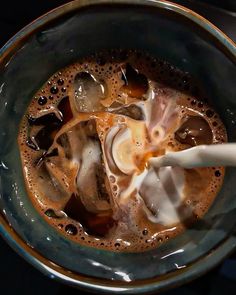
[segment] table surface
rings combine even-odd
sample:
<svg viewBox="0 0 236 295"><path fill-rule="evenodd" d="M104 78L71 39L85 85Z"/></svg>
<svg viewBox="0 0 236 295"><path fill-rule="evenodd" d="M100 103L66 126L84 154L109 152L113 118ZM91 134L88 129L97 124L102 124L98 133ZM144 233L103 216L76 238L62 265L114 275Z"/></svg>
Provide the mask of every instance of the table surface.
<svg viewBox="0 0 236 295"><path fill-rule="evenodd" d="M23 294L42 294L46 295L75 294L90 294L63 285L48 278L43 275L26 262L17 254L0 238L0 286L1 294L12 295L19 291ZM206 275L188 284L173 290L163 293L166 295L199 295L215 295L224 293L227 294L236 294L236 254L233 254L220 265ZM34 19L53 8L69 1L56 0L44 1L30 1L22 0L16 2L6 1L3 7L1 2L0 17L0 47L14 34L20 29ZM233 10L227 10L211 5L206 4L207 0L203 1L191 0L171 0L194 10L207 18L234 40L236 40L236 13L232 11L235 9L235 0L221 1L226 4L220 6ZM210 3L220 3L220 1L214 0L209 0Z"/></svg>

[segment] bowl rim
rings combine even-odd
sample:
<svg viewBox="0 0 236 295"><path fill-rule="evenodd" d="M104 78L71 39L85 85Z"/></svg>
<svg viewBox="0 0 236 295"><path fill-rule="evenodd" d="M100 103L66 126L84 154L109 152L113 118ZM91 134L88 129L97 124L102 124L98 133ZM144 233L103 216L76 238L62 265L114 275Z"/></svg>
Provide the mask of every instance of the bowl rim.
<svg viewBox="0 0 236 295"><path fill-rule="evenodd" d="M213 250L210 253L182 269L177 269L173 277L173 272L159 277L131 282L123 282L104 279L94 278L69 271L46 259L34 249L24 242L22 238L12 229L5 218L4 214L0 211L0 234L7 243L21 256L28 262L43 273L51 278L73 286L95 292L108 293L113 292L117 294L129 294L133 293L138 294L157 291L163 291L181 285L201 276L221 262L224 258L231 254L236 248L236 235L230 236L222 242ZM37 30L51 21L83 7L93 5L116 4L140 5L153 6L165 10L171 10L190 20L207 32L213 37L218 40L222 47L228 51L232 57L236 59L236 45L233 41L214 25L203 17L191 10L178 4L163 0L75 0L60 6L52 10L41 16L23 28L10 39L0 50L0 65L10 59L16 47L23 43L27 38Z"/></svg>

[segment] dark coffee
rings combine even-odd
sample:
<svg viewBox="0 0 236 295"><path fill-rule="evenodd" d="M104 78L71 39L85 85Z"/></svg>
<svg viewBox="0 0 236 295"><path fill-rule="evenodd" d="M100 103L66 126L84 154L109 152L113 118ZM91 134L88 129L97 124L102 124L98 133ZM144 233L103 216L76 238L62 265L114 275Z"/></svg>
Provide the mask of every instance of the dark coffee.
<svg viewBox="0 0 236 295"><path fill-rule="evenodd" d="M147 164L150 157L162 155L169 151L176 151L185 149L195 145L221 143L228 140L224 126L216 112L203 101L192 94L199 92L195 83L191 77L165 62L153 58L146 54L135 51L114 51L99 54L73 64L54 74L34 96L21 122L18 140L27 191L34 205L44 218L62 234L80 244L116 251L142 251L156 247L161 243L177 235L193 222L205 214L221 187L224 176L223 167L190 169L186 170L178 167L164 167L157 170Z"/></svg>

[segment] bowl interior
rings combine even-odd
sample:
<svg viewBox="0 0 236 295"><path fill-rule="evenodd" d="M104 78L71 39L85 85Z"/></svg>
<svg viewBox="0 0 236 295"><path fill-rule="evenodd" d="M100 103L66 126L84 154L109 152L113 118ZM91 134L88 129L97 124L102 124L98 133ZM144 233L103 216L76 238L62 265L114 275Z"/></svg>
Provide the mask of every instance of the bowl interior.
<svg viewBox="0 0 236 295"><path fill-rule="evenodd" d="M230 141L236 141L236 123L235 119L236 109L236 102L234 95L236 86L235 65L230 57L220 44L192 22L179 15L174 11L139 5L104 5L82 8L55 20L38 29L12 50L13 55L0 66L0 137L1 183L0 208L4 213L9 223L23 239L45 257L57 264L73 271L86 275L102 278L127 281L150 278L173 272L178 268L185 267L209 253L231 234L236 222L236 192L232 189L236 175L236 169L227 169L224 184L212 207L203 219L176 238L164 244L157 249L140 254L116 253L78 245L66 239L46 223L32 206L25 189L17 143L17 136L19 123L31 98L44 82L56 71L80 58L104 49L121 48L133 48L143 50L154 56L165 60L198 78L203 86L207 97L219 114L225 124Z"/></svg>

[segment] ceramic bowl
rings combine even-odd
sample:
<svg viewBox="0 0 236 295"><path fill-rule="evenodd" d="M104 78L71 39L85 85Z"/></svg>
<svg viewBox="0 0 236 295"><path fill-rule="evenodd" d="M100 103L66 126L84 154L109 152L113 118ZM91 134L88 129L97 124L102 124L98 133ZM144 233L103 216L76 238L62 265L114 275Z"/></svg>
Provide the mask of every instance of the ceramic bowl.
<svg viewBox="0 0 236 295"><path fill-rule="evenodd" d="M198 78L204 87L207 96L220 115L227 129L229 141L236 141L236 77L235 72L236 48L233 42L219 30L205 19L188 9L166 1L145 1L141 0L113 1L82 0L68 3L46 14L24 28L11 39L0 51L0 169L1 173L0 192L0 233L13 248L29 262L48 276L74 286L97 292L122 294L161 291L184 283L201 275L213 267L236 248L235 224L236 220L236 191L234 187L236 176L236 168L227 169L224 184L213 205L203 219L177 237L165 243L156 249L142 253L117 253L78 245L61 235L41 218L33 206L25 190L17 141L19 123L31 98L44 82L57 70L91 53L110 48L133 48L146 51L155 57L163 59Z"/></svg>

